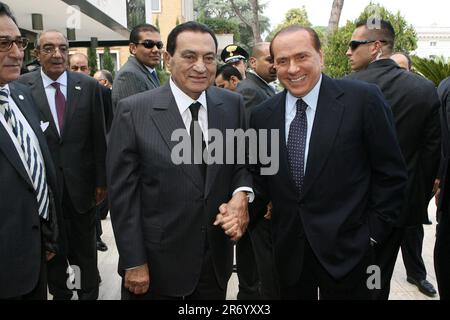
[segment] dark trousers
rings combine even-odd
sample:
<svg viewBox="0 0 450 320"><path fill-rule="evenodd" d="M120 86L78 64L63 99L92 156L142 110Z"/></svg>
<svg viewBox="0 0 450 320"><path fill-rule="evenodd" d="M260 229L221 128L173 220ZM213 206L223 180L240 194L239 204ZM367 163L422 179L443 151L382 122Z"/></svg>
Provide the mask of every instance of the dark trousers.
<svg viewBox="0 0 450 320"><path fill-rule="evenodd" d="M368 245L367 253L359 264L346 276L342 279L338 280L334 279L322 266L312 250L307 240L304 243L303 265L299 280L296 284L290 287L280 287L281 298L284 300L316 300L320 298L320 300L371 300L373 293L367 286L367 281L368 277L367 270L368 266L373 265L375 258L373 249Z"/></svg>
<svg viewBox="0 0 450 320"><path fill-rule="evenodd" d="M152 290L151 273L151 266L149 270L150 274L150 284L148 292L143 295L136 295L132 293L124 287L124 280L122 280L122 287L121 296L122 300L225 300L227 288L220 287L215 274L212 258L210 249L206 251L204 258L200 277L196 287L192 293L186 296L181 297L162 295L159 293Z"/></svg>
<svg viewBox="0 0 450 320"><path fill-rule="evenodd" d="M273 248L271 232L271 221L264 218L262 218L251 228L250 232L257 269L258 275L260 282L260 293L261 299L270 300L280 299L279 290L274 261Z"/></svg>
<svg viewBox="0 0 450 320"><path fill-rule="evenodd" d="M256 300L261 298L259 291L259 280L252 241L248 229L236 245L236 257L237 273L239 284L239 290L237 296L237 300Z"/></svg>
<svg viewBox="0 0 450 320"><path fill-rule="evenodd" d="M383 243L375 245L376 259L376 265L380 267L381 273L381 290L376 290L374 296L375 300L388 300L390 292L390 283L392 278L395 265L403 238L404 232L404 228L394 228L394 229L390 236Z"/></svg>
<svg viewBox="0 0 450 320"><path fill-rule="evenodd" d="M96 236L96 240L99 241L101 240L101 236L103 233L101 222L101 213L102 207L101 207L104 202L103 201L100 205L96 206L95 213L95 222Z"/></svg>
<svg viewBox="0 0 450 320"><path fill-rule="evenodd" d="M425 265L422 256L422 249L424 236L424 232L423 225L418 226L406 227L401 244L401 249L403 260L405 266L407 277L409 277L419 281L426 279L427 274Z"/></svg>
<svg viewBox="0 0 450 320"><path fill-rule="evenodd" d="M440 298L442 300L450 300L450 227L449 216L448 212L443 214L438 225L437 224L436 241L434 251L434 264Z"/></svg>
<svg viewBox="0 0 450 320"><path fill-rule="evenodd" d="M87 212L81 214L76 211L66 189L65 188L63 198L63 210L65 227L67 235L68 248L68 252L67 256L57 255L48 263L48 274L49 290L55 299L60 299L62 300L71 299L73 292L68 288L67 283L68 275L67 270L68 264L79 267L80 274L75 274L76 277L80 277L80 288L74 288L77 292L79 300L95 300L98 298L99 286L99 279L97 267L96 233L95 224L96 218L95 207Z"/></svg>

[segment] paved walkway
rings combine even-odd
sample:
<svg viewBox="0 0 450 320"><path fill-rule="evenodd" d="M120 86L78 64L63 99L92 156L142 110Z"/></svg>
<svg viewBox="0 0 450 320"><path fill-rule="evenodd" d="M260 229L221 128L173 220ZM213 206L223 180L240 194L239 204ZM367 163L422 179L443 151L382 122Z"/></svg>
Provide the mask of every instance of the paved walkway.
<svg viewBox="0 0 450 320"><path fill-rule="evenodd" d="M98 252L99 268L101 274L102 280L99 299L104 300L115 300L120 299L120 286L121 280L117 272L117 267L118 255L114 240L110 219L108 215L107 219L102 221L104 233L102 237L103 241L108 245L109 250L105 252ZM399 253L391 285L391 289L390 300L435 300L439 297L430 298L419 292L417 288L406 281L406 274L402 259L401 253ZM436 281L433 263L433 252L435 236L435 209L434 200L430 202L429 211L429 215L434 225L424 226L425 235L423 249L423 257L428 273L428 279L436 288ZM227 300L235 300L238 289L238 282L236 274L234 272L228 284Z"/></svg>

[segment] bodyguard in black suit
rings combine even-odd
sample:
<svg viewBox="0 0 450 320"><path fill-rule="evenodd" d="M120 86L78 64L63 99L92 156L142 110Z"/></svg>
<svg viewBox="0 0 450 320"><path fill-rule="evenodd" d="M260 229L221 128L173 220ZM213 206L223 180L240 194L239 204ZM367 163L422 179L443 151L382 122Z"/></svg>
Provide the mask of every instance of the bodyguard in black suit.
<svg viewBox="0 0 450 320"><path fill-rule="evenodd" d="M272 201L273 206L272 223L275 263L279 279L282 299L317 299L318 287L321 299L370 299L376 286L367 286L367 281L373 274L366 268L373 264L373 246L383 244L389 236L400 211L406 179L406 171L396 137L391 113L379 90L375 86L348 80L333 80L321 74L322 58L319 38L314 30L296 25L283 29L272 39L271 50L279 80L288 90L273 97L252 111L250 127L256 129L278 130L280 137L278 146L267 144L268 150L279 149L279 171L274 175L261 175L259 165L254 172L255 203L251 205L251 216L265 214L267 202Z"/></svg>
<svg viewBox="0 0 450 320"><path fill-rule="evenodd" d="M60 32L50 31L41 34L37 45L38 55L42 68L34 72L23 75L19 80L30 87L35 101L38 107L41 119L48 127L45 134L57 171L62 195L62 202L69 247L67 257L57 256L49 266L49 288L55 299L70 299L73 292L66 286L67 274L67 262L80 268L81 286L77 290L79 299L96 299L98 295L98 285L97 258L95 230L95 205L104 199L106 191L105 162L106 147L104 123L99 86L96 80L82 74L66 71L66 66L68 47L67 39Z"/></svg>
<svg viewBox="0 0 450 320"><path fill-rule="evenodd" d="M59 237L57 216L61 214L55 169L38 119L33 100L27 87L17 83L10 83L19 77L25 49L28 41L22 37L8 6L0 2L0 174L0 192L1 196L0 207L0 299L35 300L47 300L46 261L52 258L57 251L62 249Z"/></svg>
<svg viewBox="0 0 450 320"><path fill-rule="evenodd" d="M433 196L432 191L438 168L440 156L440 140L439 99L433 83L419 76L401 69L390 57L394 46L395 34L391 24L386 21L381 21L379 29L368 29L365 22L359 23L353 34L349 49L347 53L354 71L349 77L378 85L389 104L393 113L400 146L408 171L408 180L406 197L402 210L390 239L385 246L377 246L377 258L382 270L382 289L378 298L387 300L389 296L390 282L400 246L407 266L407 280L416 285L426 295L433 296L436 292L432 285L426 279L426 269L421 257L423 237L423 223L428 223L427 205Z"/></svg>
<svg viewBox="0 0 450 320"><path fill-rule="evenodd" d="M123 278L122 299L225 299L227 283L231 275L233 258L232 241L240 238L248 221L247 204L247 191L252 197L251 178L244 165L234 164L177 163L173 159L172 151L179 141L172 138L172 133L183 133L200 148L203 134L204 141L208 141L209 129L225 130L243 128L245 124L243 101L239 95L211 86L216 72L215 56L217 49L217 41L213 32L204 25L194 22L187 22L174 28L169 35L165 60L171 72L171 79L165 86L124 99L119 104L110 134L107 161L107 173L112 223L119 254L119 272Z"/></svg>
<svg viewBox="0 0 450 320"><path fill-rule="evenodd" d="M440 188L436 195L437 203L437 222L436 241L434 251L434 263L439 293L440 300L450 300L450 209L450 169L450 107L450 78L447 78L440 83L438 88L438 92L441 102L441 117L442 139L442 155L439 178L440 180Z"/></svg>

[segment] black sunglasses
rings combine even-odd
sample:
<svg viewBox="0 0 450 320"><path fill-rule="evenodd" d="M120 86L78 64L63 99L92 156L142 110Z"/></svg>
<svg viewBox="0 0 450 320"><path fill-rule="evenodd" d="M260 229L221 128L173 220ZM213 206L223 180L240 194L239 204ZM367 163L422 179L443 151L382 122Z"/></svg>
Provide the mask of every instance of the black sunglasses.
<svg viewBox="0 0 450 320"><path fill-rule="evenodd" d="M142 40L144 41L135 43L136 45L141 44L146 48L149 49L153 48L155 45L158 49L162 49L164 45L162 41L156 41L150 40L146 39L148 40Z"/></svg>
<svg viewBox="0 0 450 320"><path fill-rule="evenodd" d="M363 40L359 41L357 40L353 40L349 42L349 46L353 52L355 50L361 45L377 42L376 41L382 42L384 43L388 41L382 40Z"/></svg>

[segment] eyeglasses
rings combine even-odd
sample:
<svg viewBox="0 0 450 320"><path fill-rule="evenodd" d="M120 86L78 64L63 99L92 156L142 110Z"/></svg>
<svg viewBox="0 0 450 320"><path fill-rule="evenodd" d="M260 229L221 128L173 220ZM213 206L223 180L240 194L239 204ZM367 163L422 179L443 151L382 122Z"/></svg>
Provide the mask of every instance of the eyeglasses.
<svg viewBox="0 0 450 320"><path fill-rule="evenodd" d="M377 41L384 43L388 41L382 40L363 40L359 41L357 40L353 40L349 42L349 46L352 51L356 50L360 45L362 45L376 42Z"/></svg>
<svg viewBox="0 0 450 320"><path fill-rule="evenodd" d="M13 39L9 37L0 37L0 52L5 52L9 51L12 47L13 43L17 44L18 49L22 51L25 50L28 45L29 41L27 38L22 37L18 37L14 39Z"/></svg>
<svg viewBox="0 0 450 320"><path fill-rule="evenodd" d="M164 45L162 41L155 41L147 39L148 40L142 40L144 41L135 43L136 45L141 44L146 48L149 49L153 48L155 45L158 49L162 49Z"/></svg>
<svg viewBox="0 0 450 320"><path fill-rule="evenodd" d="M68 49L67 47L57 47L47 46L49 47L45 47L38 49L42 52L47 55L54 55L58 49L61 55L65 55L67 53Z"/></svg>

